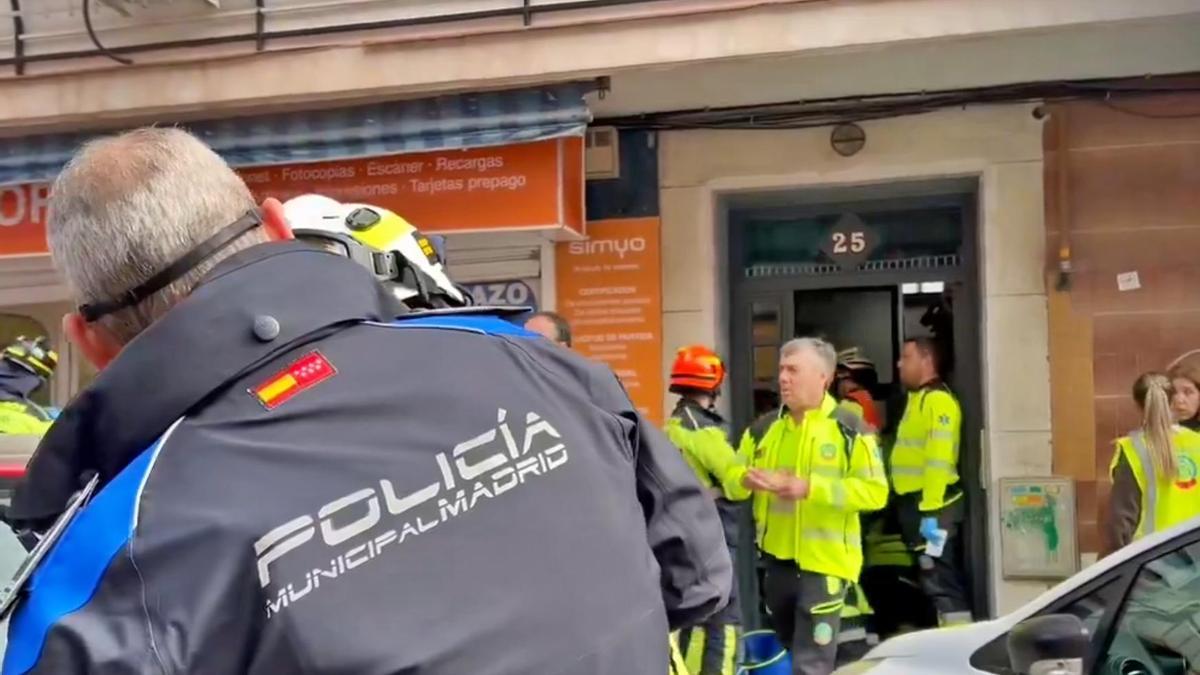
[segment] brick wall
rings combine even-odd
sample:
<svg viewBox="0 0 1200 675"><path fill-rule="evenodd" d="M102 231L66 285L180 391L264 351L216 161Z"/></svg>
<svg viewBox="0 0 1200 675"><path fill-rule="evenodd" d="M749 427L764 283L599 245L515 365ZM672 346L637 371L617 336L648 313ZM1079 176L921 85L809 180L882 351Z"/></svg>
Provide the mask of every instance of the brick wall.
<svg viewBox="0 0 1200 675"><path fill-rule="evenodd" d="M1129 395L1133 380L1143 371L1163 368L1181 353L1200 347L1200 95L1172 95L1108 103L1071 103L1052 106L1045 134L1045 175L1048 288L1055 286L1058 252L1065 229L1075 270L1069 291L1052 292L1049 303L1054 473L1077 478L1081 551L1094 553L1102 548L1100 531L1111 485L1107 474L1115 439L1138 425L1138 412ZM1118 291L1117 274L1137 271L1141 289Z"/></svg>

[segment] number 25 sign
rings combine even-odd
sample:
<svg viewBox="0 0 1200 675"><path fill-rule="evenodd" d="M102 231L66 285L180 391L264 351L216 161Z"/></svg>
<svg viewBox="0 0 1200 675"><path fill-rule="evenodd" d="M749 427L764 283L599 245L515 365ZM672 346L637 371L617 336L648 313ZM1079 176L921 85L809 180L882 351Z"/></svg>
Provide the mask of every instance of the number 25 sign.
<svg viewBox="0 0 1200 675"><path fill-rule="evenodd" d="M856 214L844 214L822 242L821 250L842 268L854 269L869 258L879 244L878 235Z"/></svg>

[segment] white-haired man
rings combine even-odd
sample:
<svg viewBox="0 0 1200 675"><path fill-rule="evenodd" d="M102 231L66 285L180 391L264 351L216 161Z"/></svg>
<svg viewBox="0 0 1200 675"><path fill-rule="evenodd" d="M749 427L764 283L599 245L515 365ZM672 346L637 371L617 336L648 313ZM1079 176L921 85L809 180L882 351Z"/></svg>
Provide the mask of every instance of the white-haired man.
<svg viewBox="0 0 1200 675"><path fill-rule="evenodd" d="M606 675L667 672L668 629L699 621L725 603L732 571L716 512L669 441L638 416L611 373L486 311L454 313L464 298L440 272L427 241L387 209L325 201L313 222L292 223L320 246L294 241L282 204L270 199L258 210L243 182L209 148L180 130L145 129L87 144L53 186L49 226L51 249L81 308L64 320L69 337L103 372L64 412L38 449L9 516L33 528L46 527L87 473L97 475L96 492L46 555L12 618L5 673L365 674L369 673ZM441 311L406 313L398 302Z"/></svg>
<svg viewBox="0 0 1200 675"><path fill-rule="evenodd" d="M765 566L763 594L775 632L791 653L796 675L827 675L835 668L840 620L848 585L857 583L863 560L858 513L885 507L889 484L872 430L857 415L839 407L827 392L836 372L837 356L831 344L816 338L796 338L782 346L779 369L781 414L759 438L741 483L752 495L757 544Z"/></svg>

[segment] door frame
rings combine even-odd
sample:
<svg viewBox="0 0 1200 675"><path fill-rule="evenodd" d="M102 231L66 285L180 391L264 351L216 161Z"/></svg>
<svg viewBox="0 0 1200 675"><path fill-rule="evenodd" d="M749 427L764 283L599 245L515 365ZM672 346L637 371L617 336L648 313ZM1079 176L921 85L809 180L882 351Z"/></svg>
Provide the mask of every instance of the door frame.
<svg viewBox="0 0 1200 675"><path fill-rule="evenodd" d="M717 203L725 228L728 317L726 344L730 345L730 395L734 430L743 430L751 423L753 378L751 361L750 302L763 297L784 298L798 291L886 286L925 281L940 281L961 286L970 302L959 300L954 308L955 389L964 413L960 462L968 509L964 559L975 615L980 618L991 616L988 495L984 479L986 425L983 384L982 271L979 238L980 180L969 180L920 182L898 181L876 185L835 187L827 186L799 187L784 193L785 205L780 205L781 192L743 193L723 198ZM849 210L859 213L900 208L944 207L950 205L961 209L962 230L958 267L926 270L842 271L819 275L785 275L749 279L741 272L746 245L740 212L774 213L796 217ZM740 548L753 552L753 541L743 535ZM753 573L743 573L739 580L746 584L756 583ZM748 607L757 593L742 593ZM758 620L756 613L746 613L747 623Z"/></svg>

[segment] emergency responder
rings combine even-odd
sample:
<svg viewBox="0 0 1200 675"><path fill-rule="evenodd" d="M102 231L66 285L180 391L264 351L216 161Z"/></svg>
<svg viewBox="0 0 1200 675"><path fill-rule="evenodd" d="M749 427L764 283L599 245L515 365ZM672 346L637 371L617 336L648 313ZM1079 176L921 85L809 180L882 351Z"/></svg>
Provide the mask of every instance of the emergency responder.
<svg viewBox="0 0 1200 675"><path fill-rule="evenodd" d="M790 648L796 675L828 675L835 666L839 627L847 586L858 581L862 560L858 513L884 507L888 495L885 471L873 436L861 418L842 410L827 392L836 370L836 353L826 341L800 337L785 344L781 350L779 384L786 413L772 423L754 449L750 467L744 469L743 488L752 491L757 544L765 560L764 595L772 626L782 643Z"/></svg>
<svg viewBox="0 0 1200 675"><path fill-rule="evenodd" d="M876 431L882 428L883 420L871 391L878 385L878 374L874 363L862 354L860 348L852 347L838 353L838 363L834 386L834 392L841 406L857 414Z"/></svg>
<svg viewBox="0 0 1200 675"><path fill-rule="evenodd" d="M960 535L965 503L958 472L959 449L962 415L958 401L940 377L943 366L937 341L921 337L906 340L898 366L902 384L909 390L903 416L898 426L890 463L896 517L905 540L917 555L920 584L936 610L939 626L968 624L972 619L962 568Z"/></svg>
<svg viewBox="0 0 1200 675"><path fill-rule="evenodd" d="M42 436L51 425L53 418L50 413L29 399L38 389L46 385L57 365L58 357L45 336L31 339L21 335L4 349L0 362L0 434L29 435Z"/></svg>
<svg viewBox="0 0 1200 675"><path fill-rule="evenodd" d="M1171 411L1172 383L1166 374L1151 372L1139 376L1133 387L1133 398L1142 413L1142 422L1138 429L1117 441L1110 471L1113 480L1108 536L1109 551L1114 551L1135 540L1200 515L1200 497L1197 486L1200 475L1200 434L1175 423Z"/></svg>
<svg viewBox="0 0 1200 675"><path fill-rule="evenodd" d="M871 647L879 643L882 634L875 610L868 600L869 596L865 587L866 577L870 563L869 550L864 544L864 566L861 574L862 582L857 584L847 584L846 600L841 611L841 630L839 631L836 662L839 666L861 659ZM759 417L743 432L737 451L740 462L749 464L756 448L771 425L780 418L783 410L777 409ZM759 605L763 610L763 624L773 625L769 614L766 610L766 600L763 594L767 557L758 549L756 569L760 594ZM878 515L874 513L862 513L860 522L869 522L868 517ZM903 554L912 558L902 540L899 544ZM901 613L908 610L902 603L897 608ZM869 532L865 541L870 540ZM867 532L865 525L862 531Z"/></svg>
<svg viewBox="0 0 1200 675"><path fill-rule="evenodd" d="M668 438L678 447L700 483L714 498L720 515L731 559L736 560L738 506L726 496L730 492L745 495L738 485L743 473L734 470L740 466L738 457L729 442L727 424L714 407L725 376L725 367L719 356L707 346L693 345L678 349L670 373L670 391L680 397L666 427ZM682 631L679 642L691 675L734 675L741 621L735 578L729 604L701 625Z"/></svg>
<svg viewBox="0 0 1200 675"><path fill-rule="evenodd" d="M48 226L52 253L82 305L63 322L70 338L104 372L65 411L43 440L15 497L13 517L23 524L39 525L62 509L83 474L95 471L99 489L43 560L12 618L4 672L61 674L110 672L267 673L590 674L667 672L669 629L701 622L727 602L731 569L716 510L665 435L640 417L608 369L540 339L485 307L456 312L467 299L445 276L431 243L396 215L382 208L311 199L292 211L269 199L257 210L243 181L213 152L181 129L141 129L86 144L53 185ZM290 211L305 242L291 242Z"/></svg>

